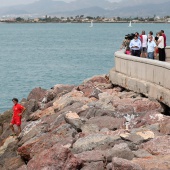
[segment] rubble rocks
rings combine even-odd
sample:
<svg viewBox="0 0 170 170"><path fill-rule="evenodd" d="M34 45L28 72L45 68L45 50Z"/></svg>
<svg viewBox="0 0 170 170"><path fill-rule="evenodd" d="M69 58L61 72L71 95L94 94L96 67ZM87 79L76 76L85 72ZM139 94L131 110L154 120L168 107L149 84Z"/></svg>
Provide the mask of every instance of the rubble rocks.
<svg viewBox="0 0 170 170"><path fill-rule="evenodd" d="M159 170L169 170L170 150L170 137L168 136L170 133L170 117L162 114L164 110L159 102L144 97L136 93L111 84L106 76L96 76L85 81L78 86L66 85L57 85L48 90L36 88L31 91L27 99L23 99L22 103L27 109L22 118L22 133L17 137L10 136L11 132L9 125L13 111L8 111L0 116L0 169L4 170L8 169L15 170L43 170L47 169L54 170Z"/></svg>

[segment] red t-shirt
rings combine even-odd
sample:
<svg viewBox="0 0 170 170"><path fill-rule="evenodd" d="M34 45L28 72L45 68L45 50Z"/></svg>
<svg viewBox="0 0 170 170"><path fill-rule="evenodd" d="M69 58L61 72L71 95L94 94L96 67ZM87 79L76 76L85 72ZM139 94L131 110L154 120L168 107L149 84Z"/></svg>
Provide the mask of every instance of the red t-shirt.
<svg viewBox="0 0 170 170"><path fill-rule="evenodd" d="M13 107L13 117L19 117L18 114L20 114L24 108L23 106L17 103L17 105L16 103Z"/></svg>
<svg viewBox="0 0 170 170"><path fill-rule="evenodd" d="M164 37L164 47L166 47L166 36L163 32L162 36Z"/></svg>

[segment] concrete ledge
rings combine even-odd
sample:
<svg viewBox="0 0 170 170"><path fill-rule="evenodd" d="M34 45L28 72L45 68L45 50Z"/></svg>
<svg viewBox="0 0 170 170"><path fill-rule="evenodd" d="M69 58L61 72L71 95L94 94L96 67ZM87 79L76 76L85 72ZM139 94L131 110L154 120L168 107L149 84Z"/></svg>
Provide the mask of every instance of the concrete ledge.
<svg viewBox="0 0 170 170"><path fill-rule="evenodd" d="M170 46L167 46L166 49L166 61L169 62L170 62Z"/></svg>
<svg viewBox="0 0 170 170"><path fill-rule="evenodd" d="M120 51L119 51L115 53L115 68L110 71L110 79L113 84L119 85L127 89L132 90L136 92L141 93L147 96L155 99L169 106L170 106L170 63L166 62L162 62L157 60L154 60L127 55ZM168 49L169 51L168 56L170 53L170 46Z"/></svg>
<svg viewBox="0 0 170 170"><path fill-rule="evenodd" d="M110 79L113 84L121 86L129 90L131 90L135 92L143 94L148 97L151 98L155 99L169 106L170 106L170 90L164 88L158 85L156 85L152 83L144 81L134 78L129 77L123 74L116 72L115 69L112 69L110 72L109 77L110 75Z"/></svg>

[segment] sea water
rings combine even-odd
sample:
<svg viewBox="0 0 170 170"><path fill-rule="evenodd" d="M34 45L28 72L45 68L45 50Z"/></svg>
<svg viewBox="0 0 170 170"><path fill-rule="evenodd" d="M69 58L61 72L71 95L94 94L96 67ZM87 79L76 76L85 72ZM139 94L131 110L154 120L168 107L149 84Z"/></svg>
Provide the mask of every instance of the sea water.
<svg viewBox="0 0 170 170"><path fill-rule="evenodd" d="M36 87L41 87L45 89L48 89L57 84L80 84L83 80L95 75L108 74L110 69L114 66L114 52L118 50L126 34L138 31L140 34L143 29L147 33L152 30L154 34L163 28L167 36L167 44L170 44L169 40L170 30L170 24L132 24L132 27L128 28L128 23L120 24L111 23L109 24L94 24L93 28L88 24L72 24L68 23L64 24L52 24L54 23L42 24L37 23L29 24L4 24L0 24L0 113L12 107L12 98L16 97L20 100L27 97L31 90Z"/></svg>

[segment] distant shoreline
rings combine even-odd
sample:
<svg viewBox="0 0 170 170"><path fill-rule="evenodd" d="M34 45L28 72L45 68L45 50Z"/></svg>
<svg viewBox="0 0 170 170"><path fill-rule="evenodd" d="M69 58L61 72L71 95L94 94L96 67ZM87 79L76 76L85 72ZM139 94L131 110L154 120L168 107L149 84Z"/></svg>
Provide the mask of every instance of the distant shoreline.
<svg viewBox="0 0 170 170"><path fill-rule="evenodd" d="M66 24L86 24L91 22L9 22L5 21L6 22L0 22L1 25L1 23L16 24L26 24L30 23L31 24L35 24L36 23L36 24L40 23L44 24L48 23L59 24L63 23ZM140 21L142 22L132 22L132 24L144 23L149 24L147 23L154 24L161 24L159 23L166 24L170 24L170 22L144 22ZM114 24L119 23L130 23L126 21L122 21L118 22L119 21L115 22L94 22L96 21L92 22L97 24L98 23L102 23L106 24L104 23L111 24L116 23Z"/></svg>

